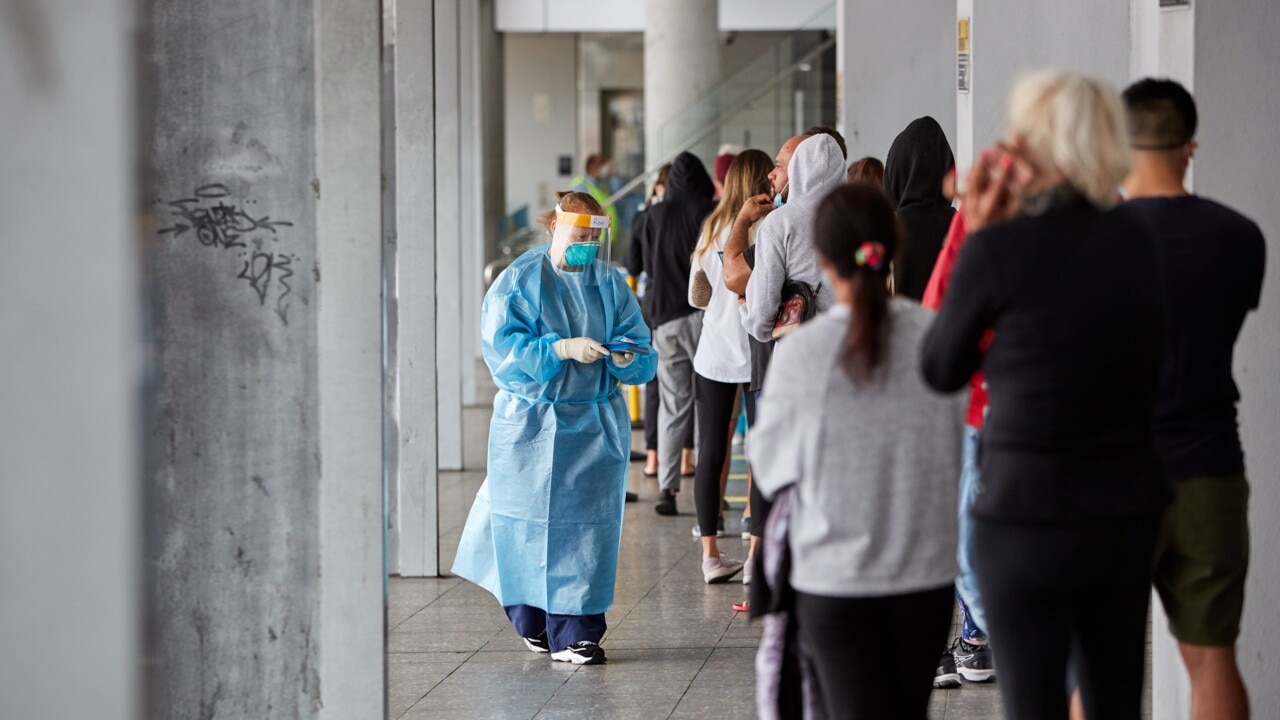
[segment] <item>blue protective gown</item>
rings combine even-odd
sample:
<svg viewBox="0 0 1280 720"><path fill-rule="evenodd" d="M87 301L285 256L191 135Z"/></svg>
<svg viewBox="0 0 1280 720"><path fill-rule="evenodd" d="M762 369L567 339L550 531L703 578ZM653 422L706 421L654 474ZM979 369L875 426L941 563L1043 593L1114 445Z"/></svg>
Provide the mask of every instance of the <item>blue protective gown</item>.
<svg viewBox="0 0 1280 720"><path fill-rule="evenodd" d="M617 383L633 385L651 381L656 373L657 354L638 355L627 368L617 368L608 357L591 365L558 359L552 345L562 338L589 337L604 343L627 340L651 347L650 333L636 300L619 273L601 260L578 273L555 269L544 246L526 252L501 274L485 296L482 312L483 355L499 390L495 399L488 448L488 476L479 491L464 528L452 572L490 590L503 606L530 605L554 614L581 615L604 613L613 601L631 437L630 419Z"/></svg>

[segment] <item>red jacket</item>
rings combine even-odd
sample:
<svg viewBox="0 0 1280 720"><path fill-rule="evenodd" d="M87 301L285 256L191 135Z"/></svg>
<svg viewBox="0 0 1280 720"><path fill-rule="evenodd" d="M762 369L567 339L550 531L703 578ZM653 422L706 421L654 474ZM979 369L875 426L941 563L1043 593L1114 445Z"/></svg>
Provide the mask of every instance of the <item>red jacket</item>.
<svg viewBox="0 0 1280 720"><path fill-rule="evenodd" d="M958 212L954 216L922 299L922 306L935 310L940 308L947 290L950 276L967 237L962 213ZM988 394L984 374L978 370L970 381L971 390L969 408L966 421L968 425L974 428L982 428L988 402ZM983 350L989 347L994 337L993 330L988 330L982 338L981 345Z"/></svg>

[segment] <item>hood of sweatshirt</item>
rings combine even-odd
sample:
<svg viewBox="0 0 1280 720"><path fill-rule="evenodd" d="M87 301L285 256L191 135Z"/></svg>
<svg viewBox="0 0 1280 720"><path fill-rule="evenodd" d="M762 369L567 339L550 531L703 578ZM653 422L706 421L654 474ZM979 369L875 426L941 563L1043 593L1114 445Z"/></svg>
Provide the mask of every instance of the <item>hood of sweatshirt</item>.
<svg viewBox="0 0 1280 720"><path fill-rule="evenodd" d="M677 200L711 200L714 195L714 185L702 162L694 155L688 152L682 152L673 160L666 187L664 201Z"/></svg>
<svg viewBox="0 0 1280 720"><path fill-rule="evenodd" d="M844 182L846 177L844 156L834 138L824 133L804 139L797 147L788 163L788 204L798 200L805 203L821 201L830 191Z"/></svg>
<svg viewBox="0 0 1280 720"><path fill-rule="evenodd" d="M697 311L688 302L687 291L690 272L690 260L704 220L714 208L714 186L701 161L693 154L684 151L673 161L663 201L645 211L646 218L632 242L641 244L642 264L650 282L643 301L646 318L654 327Z"/></svg>
<svg viewBox="0 0 1280 720"><path fill-rule="evenodd" d="M744 304L739 307L743 326L758 342L770 342L773 323L778 311L782 287L788 282L803 282L816 289L816 307L823 312L835 302L834 290L825 280L813 241L814 221L818 206L828 193L845 182L844 156L833 137L821 133L806 139L797 147L788 164L789 193L786 204L766 216L756 228L755 261Z"/></svg>
<svg viewBox="0 0 1280 720"><path fill-rule="evenodd" d="M895 139L886 158L884 179L886 193L898 209L914 205L951 205L942 192L942 184L946 174L955 166L952 150L940 125L932 117L926 116L912 121Z"/></svg>

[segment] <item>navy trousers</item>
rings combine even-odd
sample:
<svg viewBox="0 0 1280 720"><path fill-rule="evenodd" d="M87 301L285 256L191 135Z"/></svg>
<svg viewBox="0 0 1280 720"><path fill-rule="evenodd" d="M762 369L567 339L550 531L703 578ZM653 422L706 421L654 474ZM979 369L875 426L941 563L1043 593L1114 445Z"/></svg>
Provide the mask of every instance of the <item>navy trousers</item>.
<svg viewBox="0 0 1280 720"><path fill-rule="evenodd" d="M514 605L503 607L517 633L523 637L536 637L546 632L551 652L557 652L566 648L576 642L585 641L599 643L603 636L607 626L604 614L584 615L567 615L551 614L539 608L527 605Z"/></svg>

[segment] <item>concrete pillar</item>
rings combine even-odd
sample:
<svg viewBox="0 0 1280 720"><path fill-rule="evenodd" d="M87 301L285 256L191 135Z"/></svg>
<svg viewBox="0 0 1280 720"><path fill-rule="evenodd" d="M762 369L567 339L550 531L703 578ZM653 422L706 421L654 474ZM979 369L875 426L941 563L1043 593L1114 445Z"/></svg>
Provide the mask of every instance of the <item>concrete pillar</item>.
<svg viewBox="0 0 1280 720"><path fill-rule="evenodd" d="M386 418L385 435L388 493L388 571L405 576L435 576L438 572L437 459L437 292L436 133L434 93L434 5L432 0L383 0L384 124L384 180L387 185L384 207L384 261L386 348ZM439 271L456 274L456 267Z"/></svg>
<svg viewBox="0 0 1280 720"><path fill-rule="evenodd" d="M377 8L342 0L316 0L316 171L317 263L322 272L317 282L320 473L319 673L323 718L381 717L384 711L385 596L382 429L381 232L379 64L380 20Z"/></svg>
<svg viewBox="0 0 1280 720"><path fill-rule="evenodd" d="M659 163L677 149L679 145L715 121L720 108L707 94L720 79L720 50L717 0L646 0L646 15L644 61L646 168ZM709 167L716 149L719 136L713 135L692 149Z"/></svg>
<svg viewBox="0 0 1280 720"><path fill-rule="evenodd" d="M950 6L938 3L883 3L872 0L840 0L837 5L837 67L843 78L841 89L837 92L842 130L852 159L869 155L884 160L895 136L912 120L925 115L936 118L954 147L955 129L952 95L954 91L954 15Z"/></svg>
<svg viewBox="0 0 1280 720"><path fill-rule="evenodd" d="M1165 11L1160 18L1161 55L1165 62L1194 65L1194 91L1200 115L1199 147L1194 164L1196 193L1227 203L1258 222L1269 243L1267 266L1260 309L1248 317L1236 350L1235 376L1240 390L1239 421L1251 490L1249 519L1253 551L1246 590L1245 610L1237 655L1252 704L1253 718L1280 717L1280 625L1276 621L1276 610L1280 605L1280 557L1270 551L1280 540L1280 450L1275 441L1280 435L1280 288L1280 212L1274 199L1275 169L1280 163L1280 149L1274 144L1275 118L1280 115L1280 82L1273 70L1280 65L1280 46L1273 40L1280 31L1280 7L1266 0L1233 0L1219 3L1194 2L1190 10ZM1154 686L1183 687L1172 640L1161 653L1171 660L1155 668ZM1187 697L1182 693L1156 693L1154 717L1186 717ZM1192 52L1180 52L1179 37L1194 37Z"/></svg>
<svg viewBox="0 0 1280 720"><path fill-rule="evenodd" d="M140 438L142 368L136 179L136 4L125 0L95 2L25 0L0 6L0 127L4 161L0 165L0 459L0 609L0 717L39 720L91 716L108 720L138 717L139 658Z"/></svg>
<svg viewBox="0 0 1280 720"><path fill-rule="evenodd" d="M314 718L331 702L334 710L381 708L380 567L378 389L381 366L377 334L378 200L368 187L375 179L378 8L346 8L337 0L286 0L269 4L240 0L211 4L186 0L148 5L153 40L145 68L153 79L149 201L155 216L152 296L158 373L157 418L150 432L147 488L148 714L155 717L201 716Z"/></svg>
<svg viewBox="0 0 1280 720"><path fill-rule="evenodd" d="M463 247L470 247L474 239L463 237L463 204L462 143L463 100L460 94L460 71L462 51L459 34L460 9L459 0L434 0L435 101L436 235L436 303L438 415L438 467L443 470L462 470L462 368L464 352L462 330Z"/></svg>

